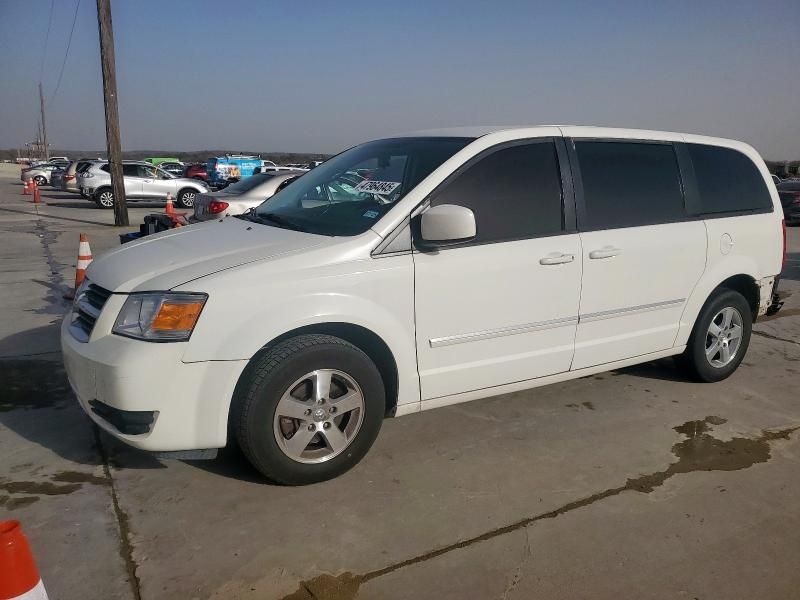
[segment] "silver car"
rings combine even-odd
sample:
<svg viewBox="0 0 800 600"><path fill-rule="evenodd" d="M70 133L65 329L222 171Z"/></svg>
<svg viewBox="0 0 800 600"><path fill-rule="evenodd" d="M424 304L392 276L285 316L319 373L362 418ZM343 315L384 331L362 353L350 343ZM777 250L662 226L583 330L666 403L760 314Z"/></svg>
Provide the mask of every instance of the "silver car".
<svg viewBox="0 0 800 600"><path fill-rule="evenodd" d="M146 162L132 161L122 161L123 175L126 198L130 200L166 201L168 195L175 199L178 206L185 208L193 208L196 194L208 192L209 188L204 182L193 179L175 177L167 172ZM81 173L79 185L82 193L91 198L102 208L113 208L114 200L108 163L103 161L93 163Z"/></svg>
<svg viewBox="0 0 800 600"><path fill-rule="evenodd" d="M20 178L23 182L32 179L40 186L46 185L50 182L53 171L61 168L61 165L50 163L43 163L36 166L24 169L21 171Z"/></svg>
<svg viewBox="0 0 800 600"><path fill-rule="evenodd" d="M210 220L222 217L242 214L248 210L259 205L305 172L281 170L255 174L229 186L218 192L199 194L195 199L194 214L189 220L193 222Z"/></svg>

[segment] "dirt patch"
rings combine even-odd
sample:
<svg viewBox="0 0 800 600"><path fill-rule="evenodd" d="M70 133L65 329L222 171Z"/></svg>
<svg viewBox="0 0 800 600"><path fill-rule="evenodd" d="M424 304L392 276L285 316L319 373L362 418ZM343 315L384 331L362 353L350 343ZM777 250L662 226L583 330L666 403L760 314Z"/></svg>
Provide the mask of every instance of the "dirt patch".
<svg viewBox="0 0 800 600"><path fill-rule="evenodd" d="M352 600L363 583L409 566L432 559L447 553L521 529L541 520L555 518L572 511L627 491L650 493L675 475L697 471L734 471L748 468L754 464L766 462L771 456L770 442L787 438L800 427L794 427L776 431L766 431L756 438L733 438L724 442L710 435L711 426L724 424L727 420L716 416L708 416L704 419L687 422L673 429L686 438L672 446L672 452L679 459L662 471L629 479L622 485L576 500L549 512L530 517L472 538L458 542L362 575L345 572L337 576L324 574L300 583L297 591L283 600Z"/></svg>
<svg viewBox="0 0 800 600"><path fill-rule="evenodd" d="M349 572L345 572L337 576L326 574L321 575L301 583L298 589L283 600L351 600L356 597L361 584L365 580L363 576L355 575Z"/></svg>
<svg viewBox="0 0 800 600"><path fill-rule="evenodd" d="M64 471L50 477L52 480L60 483L88 483L98 485L108 485L110 484L109 480L104 477L97 476L90 473L85 473L74 471Z"/></svg>
<svg viewBox="0 0 800 600"><path fill-rule="evenodd" d="M62 408L70 402L71 390L64 371L63 366L60 362L41 360L31 360L1 359L0 365L0 413L18 409Z"/></svg>

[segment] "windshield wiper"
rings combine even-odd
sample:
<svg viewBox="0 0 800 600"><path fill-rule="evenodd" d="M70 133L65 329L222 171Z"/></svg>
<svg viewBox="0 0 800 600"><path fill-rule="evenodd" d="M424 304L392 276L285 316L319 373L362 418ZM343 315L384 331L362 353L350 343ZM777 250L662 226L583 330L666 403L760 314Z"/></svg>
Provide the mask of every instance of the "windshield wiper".
<svg viewBox="0 0 800 600"><path fill-rule="evenodd" d="M304 229L295 223L275 213L268 213L258 214L254 211L243 214L242 218L263 224L276 225L280 227L297 231L304 231Z"/></svg>

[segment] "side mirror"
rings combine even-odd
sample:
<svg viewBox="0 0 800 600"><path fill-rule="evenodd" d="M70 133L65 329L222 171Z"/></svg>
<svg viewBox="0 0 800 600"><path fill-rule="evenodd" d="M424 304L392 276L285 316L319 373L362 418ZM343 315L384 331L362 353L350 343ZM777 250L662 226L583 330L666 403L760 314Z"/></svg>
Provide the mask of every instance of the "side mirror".
<svg viewBox="0 0 800 600"><path fill-rule="evenodd" d="M423 246L432 247L444 246L455 243L466 241L475 237L476 233L475 217L473 211L466 207L448 204L443 204L429 209L421 215L420 236Z"/></svg>

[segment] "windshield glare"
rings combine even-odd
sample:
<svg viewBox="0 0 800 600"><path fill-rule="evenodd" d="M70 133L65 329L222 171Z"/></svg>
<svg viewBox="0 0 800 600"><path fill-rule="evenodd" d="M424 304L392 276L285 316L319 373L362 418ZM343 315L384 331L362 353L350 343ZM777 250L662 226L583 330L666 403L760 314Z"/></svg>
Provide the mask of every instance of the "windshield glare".
<svg viewBox="0 0 800 600"><path fill-rule="evenodd" d="M281 226L317 234L333 236L350 236L362 233L371 227L403 197L437 167L473 140L469 138L398 138L371 142L350 149L321 164L270 198L256 209L254 218L273 226Z"/></svg>

